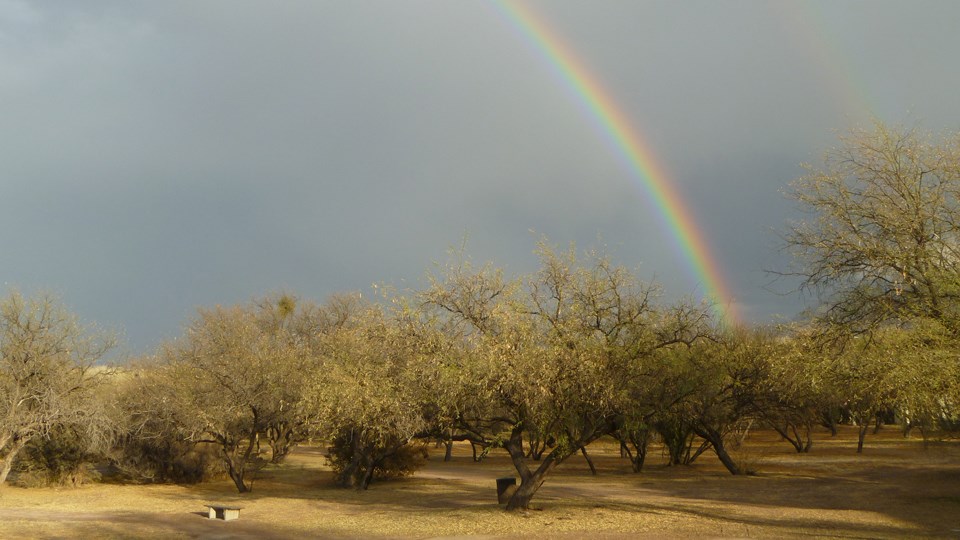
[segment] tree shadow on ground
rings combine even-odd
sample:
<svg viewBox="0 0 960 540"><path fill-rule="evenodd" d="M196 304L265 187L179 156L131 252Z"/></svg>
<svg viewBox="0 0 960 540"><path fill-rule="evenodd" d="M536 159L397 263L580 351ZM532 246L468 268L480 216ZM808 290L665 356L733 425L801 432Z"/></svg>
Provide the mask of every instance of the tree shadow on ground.
<svg viewBox="0 0 960 540"><path fill-rule="evenodd" d="M891 434L887 440L876 441L871 454L864 456L853 452L853 442L839 440L829 441L833 446L819 454L801 455L769 448L771 460L756 476L731 476L709 459L692 467L654 465L641 474L631 474L613 452L596 452L595 461L602 470L599 478L586 478L576 486L544 485L544 494L554 494L554 488L561 488L564 495L585 497L592 491L595 499L606 505L633 505L639 510L646 508L681 509L694 515L704 514L712 519L741 524L745 527L770 526L786 532L795 527L849 532L855 536L900 535L958 536L960 527L960 444L947 444L935 452L918 451L919 445ZM793 514L803 515L803 520L792 519Z"/></svg>
<svg viewBox="0 0 960 540"><path fill-rule="evenodd" d="M888 447L877 444L872 454L858 457L846 443L825 441L820 452L801 457L777 446L768 452L769 461L757 476L735 477L727 473L707 454L693 466L668 467L653 458L643 473L634 474L612 445L591 447L591 454L601 474L591 477L584 463L572 459L547 480L533 504L557 520L565 514L607 510L629 516L671 515L703 521L716 529L711 536L792 536L809 535L860 538L919 536L957 536L960 524L960 445L947 445L945 453L925 457L905 456L895 441ZM483 463L473 463L462 447L449 464L434 458L414 477L376 482L366 491L336 488L330 471L318 465L317 449L307 449L304 459L262 471L249 494L237 494L227 482L203 485L172 496L195 500L200 498L244 505L274 499L296 499L317 502L316 512L340 511L358 515L367 512L397 513L422 512L456 513L476 519L496 511L495 478L514 474L508 458L493 452Z"/></svg>
<svg viewBox="0 0 960 540"><path fill-rule="evenodd" d="M203 512L163 513L144 512L140 513L122 512L63 512L57 513L43 512L35 516L21 513L8 521L2 529L6 538L33 538L37 539L56 538L202 538L206 540L226 540L256 538L267 540L276 540L292 538L349 538L336 528L318 528L305 535L303 530L242 519L227 521L211 519ZM40 522L55 519L58 527L46 530ZM69 536L64 535L64 530L69 530Z"/></svg>

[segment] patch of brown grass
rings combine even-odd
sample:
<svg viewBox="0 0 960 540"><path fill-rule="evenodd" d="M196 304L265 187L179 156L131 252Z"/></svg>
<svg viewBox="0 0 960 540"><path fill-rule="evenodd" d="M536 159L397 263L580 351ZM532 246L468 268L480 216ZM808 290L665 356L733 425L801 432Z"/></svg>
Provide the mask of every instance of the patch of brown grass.
<svg viewBox="0 0 960 540"><path fill-rule="evenodd" d="M334 488L319 447L299 447L284 464L261 471L250 494L238 495L228 481L191 486L95 484L74 489L0 488L0 536L35 538L179 538L351 538L358 537L411 538L437 537L628 538L641 534L663 537L903 537L960 535L960 443L943 442L924 446L920 440L904 439L892 429L868 438L864 455L855 454L856 436L848 429L835 438L820 433L811 454L797 454L773 433L755 432L741 451L747 459L754 455L759 470L756 476L734 477L726 473L712 454L705 454L691 467L667 467L657 447L652 448L643 474L633 474L614 443L600 441L588 449L600 472L594 478L581 457L574 456L551 476L534 500L535 511L506 514L496 503L495 478L515 474L504 452L493 452L483 463L472 463L468 445L457 445L452 462L443 462L440 448L425 468L410 478L372 484L367 492ZM244 506L239 521L225 522L205 518L205 502L230 502Z"/></svg>

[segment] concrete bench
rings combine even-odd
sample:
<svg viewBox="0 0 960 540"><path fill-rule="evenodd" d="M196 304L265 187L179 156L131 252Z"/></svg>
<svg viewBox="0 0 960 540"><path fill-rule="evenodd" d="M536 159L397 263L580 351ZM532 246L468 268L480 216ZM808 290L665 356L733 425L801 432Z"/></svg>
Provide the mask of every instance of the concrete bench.
<svg viewBox="0 0 960 540"><path fill-rule="evenodd" d="M243 507L220 504L208 503L207 505L209 509L209 519L220 519L224 521L238 519L239 517L239 511Z"/></svg>

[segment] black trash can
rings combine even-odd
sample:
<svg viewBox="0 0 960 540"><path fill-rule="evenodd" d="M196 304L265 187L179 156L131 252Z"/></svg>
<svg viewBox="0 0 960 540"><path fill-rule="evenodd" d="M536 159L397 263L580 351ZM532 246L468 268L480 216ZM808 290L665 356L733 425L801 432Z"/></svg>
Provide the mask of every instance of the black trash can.
<svg viewBox="0 0 960 540"><path fill-rule="evenodd" d="M516 478L512 477L505 477L496 479L497 487L498 504L503 504L507 502L516 490Z"/></svg>

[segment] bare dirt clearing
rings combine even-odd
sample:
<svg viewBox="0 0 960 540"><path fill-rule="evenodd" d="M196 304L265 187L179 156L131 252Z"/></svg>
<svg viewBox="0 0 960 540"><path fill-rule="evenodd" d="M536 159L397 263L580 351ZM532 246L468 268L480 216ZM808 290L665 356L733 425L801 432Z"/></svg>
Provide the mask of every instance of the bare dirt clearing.
<svg viewBox="0 0 960 540"><path fill-rule="evenodd" d="M838 537L843 538L960 537L960 443L950 442L925 444L917 439L904 439L892 427L868 439L864 455L855 454L856 435L848 430L833 438L821 433L811 455L799 455L770 432L754 434L744 449L748 458L760 462L758 476L734 477L724 471L712 454L705 454L692 466L664 467L658 447L652 448L643 474L632 474L614 444L602 442L588 448L601 474L592 477L582 458L574 456L549 478L533 502L537 510L509 515L496 504L495 478L514 474L506 454L496 450L481 464L471 462L469 446L457 445L453 461L444 463L438 449L427 466L412 478L376 483L366 493L334 488L318 447L300 447L284 465L261 472L251 494L238 495L229 480L194 486L96 484L76 489L0 489L0 538L352 538L356 537L419 538L443 537L628 538L640 534L657 537ZM240 520L227 522L206 519L206 502L222 502L243 505Z"/></svg>

